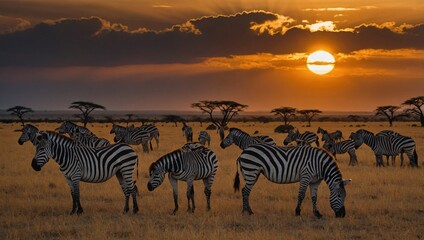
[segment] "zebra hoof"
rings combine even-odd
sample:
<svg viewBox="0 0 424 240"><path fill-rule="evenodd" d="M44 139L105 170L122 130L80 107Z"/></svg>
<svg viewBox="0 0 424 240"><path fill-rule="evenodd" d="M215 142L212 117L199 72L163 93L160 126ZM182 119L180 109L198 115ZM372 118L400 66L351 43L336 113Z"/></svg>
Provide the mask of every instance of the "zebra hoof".
<svg viewBox="0 0 424 240"><path fill-rule="evenodd" d="M138 206L137 206L133 208L133 213L136 214L139 210Z"/></svg>
<svg viewBox="0 0 424 240"><path fill-rule="evenodd" d="M300 216L301 214L300 215L301 211L301 210L298 206L295 210L295 214L296 216Z"/></svg>
<svg viewBox="0 0 424 240"><path fill-rule="evenodd" d="M321 212L317 211L314 211L314 215L317 219L321 219L323 215L319 213Z"/></svg>
<svg viewBox="0 0 424 240"><path fill-rule="evenodd" d="M244 209L242 212L243 215L247 213L249 215L253 215L254 214L252 210L250 209Z"/></svg>

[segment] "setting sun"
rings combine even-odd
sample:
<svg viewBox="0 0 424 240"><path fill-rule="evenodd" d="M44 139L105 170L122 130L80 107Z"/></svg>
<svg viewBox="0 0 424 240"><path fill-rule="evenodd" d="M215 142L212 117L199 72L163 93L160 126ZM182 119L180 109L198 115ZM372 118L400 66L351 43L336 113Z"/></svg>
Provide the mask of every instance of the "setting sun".
<svg viewBox="0 0 424 240"><path fill-rule="evenodd" d="M314 73L319 75L323 75L328 73L333 70L335 62L335 58L329 53L325 51L321 50L314 52L308 56L307 61L307 65L308 69Z"/></svg>

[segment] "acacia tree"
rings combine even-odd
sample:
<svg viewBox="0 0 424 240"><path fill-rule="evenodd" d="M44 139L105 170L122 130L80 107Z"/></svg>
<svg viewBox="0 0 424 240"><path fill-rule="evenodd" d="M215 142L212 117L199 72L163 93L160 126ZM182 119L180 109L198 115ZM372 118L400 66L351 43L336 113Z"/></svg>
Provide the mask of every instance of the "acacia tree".
<svg viewBox="0 0 424 240"><path fill-rule="evenodd" d="M72 103L71 104L70 109L77 109L81 111L81 114L76 115L79 117L80 117L84 124L84 127L86 127L86 124L93 118L90 118L90 115L93 110L97 109L101 109L106 110L106 109L104 106L100 105L90 102L81 101L77 101Z"/></svg>
<svg viewBox="0 0 424 240"><path fill-rule="evenodd" d="M296 108L288 107L279 107L281 108L276 108L271 110L271 113L275 113L276 116L280 116L283 120L284 121L284 125L288 125L290 118L294 117L296 112Z"/></svg>
<svg viewBox="0 0 424 240"><path fill-rule="evenodd" d="M192 104L191 107L200 109L203 112L208 114L211 122L219 129L220 139L224 139L224 130L235 115L236 115L244 109L248 107L248 105L241 104L233 101L215 101L203 100ZM220 117L214 116L214 111L218 109L222 115Z"/></svg>
<svg viewBox="0 0 424 240"><path fill-rule="evenodd" d="M414 97L403 102L402 105L406 106L410 106L411 108L406 109L403 111L407 114L410 114L415 116L419 118L421 123L421 127L424 127L424 114L422 109L421 108L424 104L424 96L417 96L419 97Z"/></svg>
<svg viewBox="0 0 424 240"><path fill-rule="evenodd" d="M16 106L11 108L10 108L5 111L10 112L11 112L11 115L16 115L19 119L22 125L23 128L25 124L24 122L23 115L27 113L34 112L31 108L26 107L22 106Z"/></svg>
<svg viewBox="0 0 424 240"><path fill-rule="evenodd" d="M163 121L167 123L169 122L173 122L175 125L176 128L177 126L177 122L183 122L184 120L183 118L177 115L165 115L163 119Z"/></svg>
<svg viewBox="0 0 424 240"><path fill-rule="evenodd" d="M305 110L301 110L297 111L297 113L303 116L308 123L308 127L312 126L311 125L311 122L314 117L321 113L322 113L322 111L315 109L307 109Z"/></svg>
<svg viewBox="0 0 424 240"><path fill-rule="evenodd" d="M385 116L389 122L389 126L392 127L392 125L396 118L400 116L399 115L395 115L396 111L400 109L400 107L398 106L393 106L390 105L386 106L380 106L375 109L376 113L375 115L377 116L382 115L380 116Z"/></svg>

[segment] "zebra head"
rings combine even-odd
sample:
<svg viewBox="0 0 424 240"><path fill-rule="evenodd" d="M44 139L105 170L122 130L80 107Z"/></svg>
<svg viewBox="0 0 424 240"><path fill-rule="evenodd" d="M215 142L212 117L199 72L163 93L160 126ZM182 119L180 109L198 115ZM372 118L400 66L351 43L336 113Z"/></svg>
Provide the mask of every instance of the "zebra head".
<svg viewBox="0 0 424 240"><path fill-rule="evenodd" d="M37 134L39 130L34 126L30 124L26 124L21 131L22 131L22 133L19 139L18 138L18 143L21 145L27 141L31 141L30 140L35 144L36 144L36 134Z"/></svg>
<svg viewBox="0 0 424 240"><path fill-rule="evenodd" d="M346 185L351 182L351 179L343 179L343 180L336 182L334 182L330 188L330 205L334 212L335 212L335 216L338 218L343 217L341 218L345 217L345 206L344 206L346 195L345 185Z"/></svg>
<svg viewBox="0 0 424 240"><path fill-rule="evenodd" d="M31 164L32 168L36 171L40 171L43 166L47 163L52 155L51 152L49 141L49 136L44 132L39 132L41 133L37 133L36 140L37 141L36 146L36 152Z"/></svg>
<svg viewBox="0 0 424 240"><path fill-rule="evenodd" d="M155 162L153 163L152 163L149 169L150 178L148 183L147 186L147 187L149 191L153 191L156 188L161 185L163 181L165 176L165 172L163 168L158 164Z"/></svg>
<svg viewBox="0 0 424 240"><path fill-rule="evenodd" d="M228 135L222 140L220 146L222 147L220 148L226 149L224 148L228 147L234 143L234 136L237 129L233 128L231 128Z"/></svg>
<svg viewBox="0 0 424 240"><path fill-rule="evenodd" d="M183 148L181 148L183 152L198 151L202 151L207 148L203 146L200 142L193 142L189 143L186 143L186 144L181 147Z"/></svg>
<svg viewBox="0 0 424 240"><path fill-rule="evenodd" d="M364 143L364 139L362 135L361 134L352 132L349 137L350 139L354 141L355 149L357 149Z"/></svg>
<svg viewBox="0 0 424 240"><path fill-rule="evenodd" d="M287 137L284 139L283 144L286 146L290 143L296 140L297 133L295 131L291 130L288 133Z"/></svg>
<svg viewBox="0 0 424 240"><path fill-rule="evenodd" d="M54 130L57 131L62 134L67 133L69 133L71 129L75 127L77 125L69 121L64 121L59 127Z"/></svg>

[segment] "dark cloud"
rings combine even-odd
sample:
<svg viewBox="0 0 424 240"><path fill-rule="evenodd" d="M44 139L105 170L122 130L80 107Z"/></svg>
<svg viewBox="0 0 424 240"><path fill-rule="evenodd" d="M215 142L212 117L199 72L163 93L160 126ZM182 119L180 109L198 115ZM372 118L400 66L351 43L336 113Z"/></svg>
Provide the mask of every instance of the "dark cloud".
<svg viewBox="0 0 424 240"><path fill-rule="evenodd" d="M113 66L135 64L179 63L189 63L198 62L205 58L224 56L262 53L267 52L275 54L280 54L298 52L310 52L314 46L327 46L334 52L345 53L368 48L383 49L416 48L414 49L424 49L424 25L418 25L403 29L401 33L394 31L389 26L383 27L372 25L362 25L350 31L324 31L312 32L306 28L294 25L290 28L286 28L284 32L271 35L266 32L260 33L251 29L252 25L279 20L278 15L269 12L259 11L253 11L226 16L205 17L191 20L185 23L160 32L148 31L129 31L122 25L114 24L97 17L74 19L64 19L48 23L42 23L23 31L0 35L0 66Z"/></svg>

